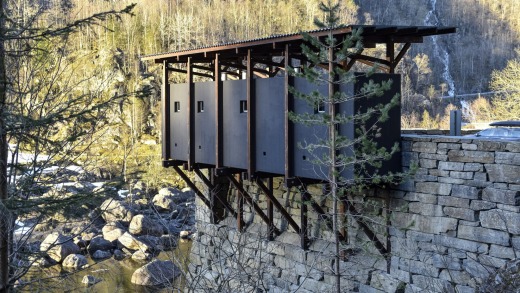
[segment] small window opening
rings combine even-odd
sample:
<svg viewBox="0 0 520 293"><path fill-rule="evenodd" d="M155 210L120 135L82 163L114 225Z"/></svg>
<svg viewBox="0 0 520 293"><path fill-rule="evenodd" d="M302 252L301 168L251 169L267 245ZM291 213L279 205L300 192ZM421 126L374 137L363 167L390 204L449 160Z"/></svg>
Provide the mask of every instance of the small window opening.
<svg viewBox="0 0 520 293"><path fill-rule="evenodd" d="M323 102L319 102L315 110L317 114L318 113L325 113L325 103Z"/></svg>
<svg viewBox="0 0 520 293"><path fill-rule="evenodd" d="M197 104L197 112L200 113L204 112L204 101L198 101Z"/></svg>
<svg viewBox="0 0 520 293"><path fill-rule="evenodd" d="M180 112L180 103L179 101L175 101L174 104L174 112Z"/></svg>
<svg viewBox="0 0 520 293"><path fill-rule="evenodd" d="M266 156L266 152L263 152L263 156Z"/></svg>
<svg viewBox="0 0 520 293"><path fill-rule="evenodd" d="M247 104L247 100L241 100L240 103L240 113L247 113L248 111Z"/></svg>
<svg viewBox="0 0 520 293"><path fill-rule="evenodd" d="M307 160L307 157L305 156L302 157L303 160Z"/></svg>
<svg viewBox="0 0 520 293"><path fill-rule="evenodd" d="M201 149L201 145L200 146L199 144L198 149Z"/></svg>

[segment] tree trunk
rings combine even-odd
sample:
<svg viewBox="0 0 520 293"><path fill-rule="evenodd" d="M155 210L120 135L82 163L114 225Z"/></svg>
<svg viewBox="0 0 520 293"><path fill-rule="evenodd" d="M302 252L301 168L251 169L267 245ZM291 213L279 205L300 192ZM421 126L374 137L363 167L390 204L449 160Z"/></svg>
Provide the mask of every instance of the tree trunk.
<svg viewBox="0 0 520 293"><path fill-rule="evenodd" d="M328 74L328 94L330 122L328 126L330 146L330 172L329 177L331 190L331 194L333 202L333 225L335 245L335 268L334 268L336 288L337 293L341 293L340 255L340 239L338 233L339 230L338 207L339 200L337 195L338 181L336 171L337 173L336 162L336 127L335 118L336 114L334 96L335 87L334 86L334 49L333 47L334 43L332 33L330 33L329 38L330 42L328 50L328 59L329 63Z"/></svg>
<svg viewBox="0 0 520 293"><path fill-rule="evenodd" d="M5 58L6 54L5 49L5 9L5 0L0 0L0 293L4 293L9 291L9 246L10 214L5 205L8 198L7 189L7 155L8 149L5 122L5 113L4 115L7 92L7 82Z"/></svg>

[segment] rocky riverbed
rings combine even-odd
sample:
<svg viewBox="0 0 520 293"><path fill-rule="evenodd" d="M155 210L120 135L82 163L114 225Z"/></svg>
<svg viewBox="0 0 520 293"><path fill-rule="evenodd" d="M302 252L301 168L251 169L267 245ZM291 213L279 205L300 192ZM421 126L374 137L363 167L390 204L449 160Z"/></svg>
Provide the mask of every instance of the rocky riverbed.
<svg viewBox="0 0 520 293"><path fill-rule="evenodd" d="M118 192L119 197L106 197L98 207L91 210L82 220L60 219L59 224L46 223L32 224L34 219L24 219L18 222L20 234L32 231L31 237L24 239L22 235L18 235L24 251L31 255L27 258L19 258L18 265L29 269L28 273L18 283L19 288L25 291L33 291L35 285L40 287L42 283L57 285L65 279L72 280L69 276L82 275L82 284L70 284L66 286L86 286L97 292L104 291L95 289L105 287L106 283L123 272L130 281L125 280L126 284L130 283L145 288L151 286L174 286L176 277L182 274L185 264L183 257L189 253L190 237L194 232L195 218L194 192L189 189L163 188L154 194L147 194L139 181L129 192ZM81 188L94 192L98 192L105 187L83 184ZM79 188L76 184L72 189L60 185L61 190L50 190L49 192L70 192ZM48 278L50 282L41 282Z"/></svg>

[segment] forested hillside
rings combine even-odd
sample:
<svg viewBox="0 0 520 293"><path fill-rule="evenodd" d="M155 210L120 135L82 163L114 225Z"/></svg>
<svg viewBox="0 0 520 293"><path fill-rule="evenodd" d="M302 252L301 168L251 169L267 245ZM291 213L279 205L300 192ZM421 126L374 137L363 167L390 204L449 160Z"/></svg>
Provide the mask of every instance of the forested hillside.
<svg viewBox="0 0 520 293"><path fill-rule="evenodd" d="M160 67L154 64L139 62L139 56L257 37L313 29L313 18L319 17L318 0L170 0L166 1L142 0L137 2L132 15L123 15L120 21L113 18L98 21L99 26L86 27L77 35L58 44L41 44L42 50L49 53L46 58L26 59L27 66L42 74L41 68L55 68L67 65L67 71L58 71L53 78L58 85L60 81L85 81L76 85L75 92L82 92L81 87L99 88L101 95L127 94L126 99L103 116L108 121L101 126L100 143L88 146L89 162L105 165L110 174L125 173L144 168L151 172L161 167L148 163L155 160L147 156L158 156L157 145L160 141L158 126L160 80L158 74ZM442 127L443 114L454 106L447 107L447 102L439 97L500 90L490 86L492 71L503 69L509 61L517 57L515 50L520 38L520 2L513 0L431 0L427 1L407 0L343 0L341 23L352 24L457 26L458 30L456 34L427 38L424 44L413 45L398 69L403 75L403 126ZM38 19L47 26L54 27L103 11L125 7L133 1L126 0L114 1L94 0L88 1L72 0L64 1L45 1L43 16ZM488 101L480 99L479 104L483 111L473 110L473 120L477 119L475 113L487 113L486 120L496 118ZM38 10L30 1L17 1L13 6L13 13L19 10L23 22L23 10L31 9ZM37 79L27 77L19 87L34 87ZM66 125L55 135L63 135L71 125Z"/></svg>

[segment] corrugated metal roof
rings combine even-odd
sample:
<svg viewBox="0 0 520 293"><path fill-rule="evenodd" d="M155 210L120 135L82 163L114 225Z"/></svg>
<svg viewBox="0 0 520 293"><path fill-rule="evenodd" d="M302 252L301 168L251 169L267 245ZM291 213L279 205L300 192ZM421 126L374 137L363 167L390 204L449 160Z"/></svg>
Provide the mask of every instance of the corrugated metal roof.
<svg viewBox="0 0 520 293"><path fill-rule="evenodd" d="M277 34L265 37L227 42L211 45L167 52L147 55L139 57L142 60L152 60L165 59L183 56L187 56L191 54L199 54L204 52L213 51L226 50L243 47L261 45L274 41L283 42L302 40L302 33L316 34L328 32L331 28L325 28L285 34ZM365 25L348 25L332 28L333 34L347 34L351 32L355 29L363 29L363 36L381 36L381 33L386 33L385 37L396 36L400 36L421 37L455 32L456 28L452 27L416 26Z"/></svg>

